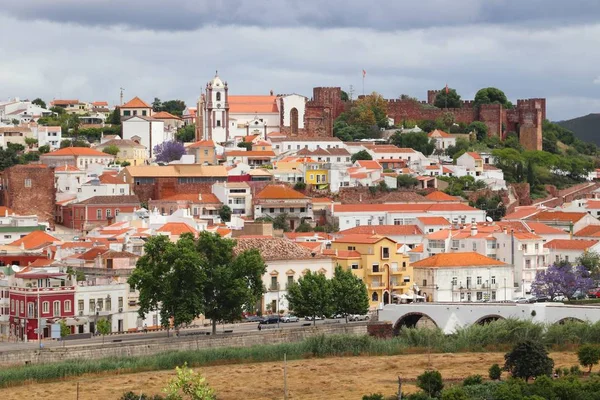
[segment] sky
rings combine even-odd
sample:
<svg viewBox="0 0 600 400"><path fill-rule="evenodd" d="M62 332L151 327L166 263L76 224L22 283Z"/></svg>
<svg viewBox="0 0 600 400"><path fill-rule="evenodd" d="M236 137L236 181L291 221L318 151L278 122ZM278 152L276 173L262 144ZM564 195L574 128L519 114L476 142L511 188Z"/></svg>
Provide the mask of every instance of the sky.
<svg viewBox="0 0 600 400"><path fill-rule="evenodd" d="M548 119L559 120L600 112L600 1L596 0L263 0L93 0L9 0L0 8L0 101L14 97L34 99L75 98L87 101L105 100L118 105L120 87L124 88L125 101L137 95L150 103L156 96L162 100L181 99L193 106L206 83L217 73L228 82L230 94L298 93L310 97L315 86L338 86L347 91L353 86L355 96L363 92L362 70L366 71L364 92L377 91L388 99L407 94L425 101L427 89L455 88L463 99L472 99L479 88L492 86L502 89L513 102L522 98L546 97Z"/></svg>

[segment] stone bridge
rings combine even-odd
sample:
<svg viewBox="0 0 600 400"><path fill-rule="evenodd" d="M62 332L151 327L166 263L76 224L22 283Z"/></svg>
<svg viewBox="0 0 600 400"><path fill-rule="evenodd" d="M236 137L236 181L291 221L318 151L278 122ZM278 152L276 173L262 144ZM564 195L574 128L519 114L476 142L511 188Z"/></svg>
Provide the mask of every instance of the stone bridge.
<svg viewBox="0 0 600 400"><path fill-rule="evenodd" d="M501 319L520 319L549 324L562 323L570 320L596 322L600 320L600 307L592 306L584 306L566 305L562 303L539 303L529 304L507 303L471 303L467 304L453 303L414 303L410 304L390 304L383 307L379 312L378 320L392 322L395 334L402 327L429 326L434 325L442 330L447 334L453 333L458 328L474 324L482 324Z"/></svg>

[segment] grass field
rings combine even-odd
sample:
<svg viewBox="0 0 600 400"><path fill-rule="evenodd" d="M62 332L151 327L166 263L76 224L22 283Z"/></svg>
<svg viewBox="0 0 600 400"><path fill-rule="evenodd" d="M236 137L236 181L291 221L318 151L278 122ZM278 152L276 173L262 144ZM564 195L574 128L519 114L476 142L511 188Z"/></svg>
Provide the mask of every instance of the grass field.
<svg viewBox="0 0 600 400"><path fill-rule="evenodd" d="M489 366L494 363L502 364L504 352L490 353L457 353L417 354L390 356L320 358L288 361L288 380L289 398L313 400L330 399L359 399L365 394L376 392L392 395L396 391L398 374L407 382L403 391L409 393L415 390L414 379L430 366L440 371L445 380L461 380L470 374L480 374L486 377ZM110 373L98 375L87 375L58 382L29 384L0 390L1 400L21 400L25 398L41 398L50 400L77 399L77 384L79 381L79 400L101 399L106 400L118 399L125 391L143 392L149 394L158 394L167 381L175 374L171 370L117 375ZM195 368L203 373L216 392L219 400L236 400L283 399L283 363L263 362L259 363L225 365ZM569 367L578 363L574 352L552 352L551 356L555 362L555 367Z"/></svg>

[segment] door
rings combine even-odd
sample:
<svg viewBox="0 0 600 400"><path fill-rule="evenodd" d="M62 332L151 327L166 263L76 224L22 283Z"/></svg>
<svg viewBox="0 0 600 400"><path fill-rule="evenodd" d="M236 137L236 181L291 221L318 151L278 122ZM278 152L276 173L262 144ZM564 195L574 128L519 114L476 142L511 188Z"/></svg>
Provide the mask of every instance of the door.
<svg viewBox="0 0 600 400"><path fill-rule="evenodd" d="M118 332L122 332L123 330L123 321L124 320L120 319L118 321Z"/></svg>
<svg viewBox="0 0 600 400"><path fill-rule="evenodd" d="M90 325L90 330L89 332L93 334L94 334L96 330L95 327L95 322L90 322L89 327Z"/></svg>
<svg viewBox="0 0 600 400"><path fill-rule="evenodd" d="M293 232L295 229L295 220L290 220L290 227Z"/></svg>
<svg viewBox="0 0 600 400"><path fill-rule="evenodd" d="M383 301L384 305L389 304L390 302L390 297L389 292L385 291L383 297Z"/></svg>

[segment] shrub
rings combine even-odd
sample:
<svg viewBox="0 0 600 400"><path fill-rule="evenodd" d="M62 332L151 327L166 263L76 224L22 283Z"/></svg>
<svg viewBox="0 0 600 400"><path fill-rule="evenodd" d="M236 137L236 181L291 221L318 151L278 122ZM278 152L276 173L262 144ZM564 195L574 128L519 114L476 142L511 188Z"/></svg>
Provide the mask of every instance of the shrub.
<svg viewBox="0 0 600 400"><path fill-rule="evenodd" d="M499 380L501 377L502 371L499 365L497 364L493 364L489 369L489 378L493 380Z"/></svg>
<svg viewBox="0 0 600 400"><path fill-rule="evenodd" d="M454 386L454 387L449 388L442 391L441 396L441 400L469 400L469 398L462 387L458 386Z"/></svg>
<svg viewBox="0 0 600 400"><path fill-rule="evenodd" d="M464 379L463 384L463 386L477 385L482 383L483 381L483 377L480 375L471 375Z"/></svg>
<svg viewBox="0 0 600 400"><path fill-rule="evenodd" d="M300 191L304 191L306 188L306 183L304 182L297 182L294 186L294 190Z"/></svg>
<svg viewBox="0 0 600 400"><path fill-rule="evenodd" d="M362 400L385 400L385 399L384 395L380 393L375 393L377 394L363 395Z"/></svg>
<svg viewBox="0 0 600 400"><path fill-rule="evenodd" d="M582 372L579 366L578 365L574 365L570 367L570 373L571 375L580 376L582 375Z"/></svg>
<svg viewBox="0 0 600 400"><path fill-rule="evenodd" d="M435 398L439 397L442 390L444 386L443 382L442 377L439 371L435 370L427 371L417 377L417 386L430 396Z"/></svg>
<svg viewBox="0 0 600 400"><path fill-rule="evenodd" d="M518 378L523 378L527 382L529 378L544 375L551 375L554 364L553 360L549 357L546 349L543 344L529 340L516 344L513 350L505 355L505 369L510 372L513 377Z"/></svg>
<svg viewBox="0 0 600 400"><path fill-rule="evenodd" d="M406 398L408 400L433 400L433 398L426 393L424 392L416 392L405 397L404 395L402 398Z"/></svg>
<svg viewBox="0 0 600 400"><path fill-rule="evenodd" d="M593 365L600 363L600 347L596 345L584 345L579 348L577 353L578 359L581 365L589 368L588 372L591 372Z"/></svg>

